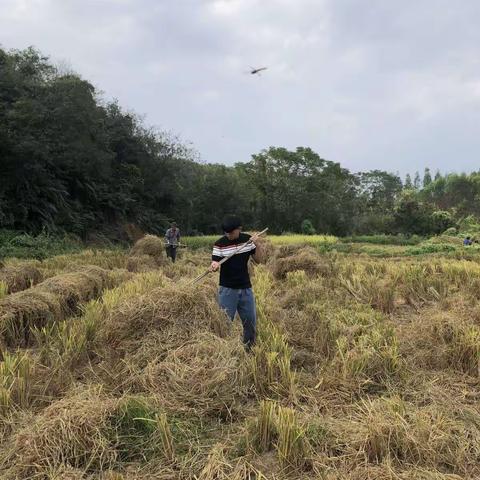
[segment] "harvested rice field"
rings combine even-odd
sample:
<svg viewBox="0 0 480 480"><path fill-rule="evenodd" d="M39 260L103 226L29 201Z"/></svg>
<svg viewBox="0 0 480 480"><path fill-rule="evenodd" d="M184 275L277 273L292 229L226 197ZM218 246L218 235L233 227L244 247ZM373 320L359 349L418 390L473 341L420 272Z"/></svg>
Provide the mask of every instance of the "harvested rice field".
<svg viewBox="0 0 480 480"><path fill-rule="evenodd" d="M217 274L211 274L193 286L191 280L208 268L210 255L204 244L181 250L176 264L168 263L162 248L163 239L147 236L128 251L83 252L36 261L8 259L0 270L0 479L205 480L315 479L330 480L439 480L480 478L480 256L472 249L468 256L447 249L407 246L397 255L380 256L343 248L326 249L312 242L264 241L263 263L251 268L258 313L257 345L247 354L241 343L241 322L230 323L216 305ZM423 248L421 254L405 255L407 248Z"/></svg>

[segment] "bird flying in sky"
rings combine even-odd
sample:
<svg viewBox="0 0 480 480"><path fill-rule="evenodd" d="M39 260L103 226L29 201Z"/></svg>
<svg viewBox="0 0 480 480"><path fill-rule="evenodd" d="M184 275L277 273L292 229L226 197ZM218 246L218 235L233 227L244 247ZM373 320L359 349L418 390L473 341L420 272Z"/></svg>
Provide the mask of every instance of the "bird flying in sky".
<svg viewBox="0 0 480 480"><path fill-rule="evenodd" d="M269 67L265 67L255 68L251 67L250 74L254 75L256 74L260 74L260 72L267 69Z"/></svg>

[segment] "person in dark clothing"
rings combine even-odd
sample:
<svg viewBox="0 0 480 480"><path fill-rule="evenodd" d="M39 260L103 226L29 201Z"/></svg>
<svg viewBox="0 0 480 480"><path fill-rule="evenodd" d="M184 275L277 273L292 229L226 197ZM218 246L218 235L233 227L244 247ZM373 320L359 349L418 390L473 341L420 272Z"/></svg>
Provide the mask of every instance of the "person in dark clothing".
<svg viewBox="0 0 480 480"><path fill-rule="evenodd" d="M166 232L165 236L166 250L167 257L171 258L172 262L175 262L176 258L177 250L180 239L180 232L175 222L173 222L170 227Z"/></svg>
<svg viewBox="0 0 480 480"><path fill-rule="evenodd" d="M242 222L237 216L231 216L224 219L221 227L226 234L216 241L213 248L211 270L216 272L220 267L220 274L218 300L220 306L232 321L238 311L243 327L243 342L249 351L255 342L256 334L256 309L254 296L248 270L248 262L251 256L256 262L260 255L259 248L254 239L251 244L245 245L252 236L242 232ZM221 259L233 253L236 253L224 263L219 265Z"/></svg>
<svg viewBox="0 0 480 480"><path fill-rule="evenodd" d="M464 246L467 246L472 245L473 242L472 241L468 235L464 240L463 243Z"/></svg>

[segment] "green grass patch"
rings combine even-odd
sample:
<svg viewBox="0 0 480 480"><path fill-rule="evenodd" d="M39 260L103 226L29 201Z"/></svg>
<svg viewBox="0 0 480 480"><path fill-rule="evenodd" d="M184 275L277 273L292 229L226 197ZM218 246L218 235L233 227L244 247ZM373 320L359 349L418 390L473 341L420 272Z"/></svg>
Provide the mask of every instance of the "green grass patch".
<svg viewBox="0 0 480 480"><path fill-rule="evenodd" d="M315 247L326 245L335 245L338 241L337 237L328 235L301 235L293 234L291 235L268 235L267 238L275 245L309 245ZM182 237L182 242L192 249L198 249L202 248L211 249L214 243L222 235L208 235L210 236Z"/></svg>
<svg viewBox="0 0 480 480"><path fill-rule="evenodd" d="M381 234L379 235L365 235L344 237L339 240L344 243L366 243L380 245L417 245L426 239L417 235L408 236L404 235L389 235Z"/></svg>
<svg viewBox="0 0 480 480"><path fill-rule="evenodd" d="M155 405L148 398L131 396L124 399L120 405L117 412L111 419L113 430L116 436L115 443L122 461L147 460L157 453L158 449L158 419L160 413Z"/></svg>
<svg viewBox="0 0 480 480"><path fill-rule="evenodd" d="M209 235L207 236L186 236L181 238L181 242L188 246L189 248L194 249L211 249L214 243L221 235Z"/></svg>
<svg viewBox="0 0 480 480"><path fill-rule="evenodd" d="M317 248L322 253L326 253L334 251L338 253L347 254L367 255L371 257L381 258L402 257L431 256L437 256L461 259L466 260L478 260L480 255L480 245L474 245L467 247L458 244L448 243L440 243L440 237L434 237L416 245L378 244L371 242L362 243L358 242L354 242L346 243L344 238L339 243L322 245Z"/></svg>
<svg viewBox="0 0 480 480"><path fill-rule="evenodd" d="M343 254L349 254L366 255L381 258L386 258L400 256L404 256L407 248L406 246L394 245L381 245L365 243L366 244L358 243L342 243L340 242L335 244L330 244L320 245L318 248L319 252L323 254L330 252L335 252Z"/></svg>
<svg viewBox="0 0 480 480"><path fill-rule="evenodd" d="M454 252L459 249L453 245L449 244L429 244L425 244L414 247L409 247L405 252L406 255L410 255L412 256L428 254L443 253L447 253Z"/></svg>
<svg viewBox="0 0 480 480"><path fill-rule="evenodd" d="M83 244L80 241L68 236L55 236L45 233L41 233L35 236L30 234L7 230L0 230L0 259L9 257L22 258L32 258L40 260L53 256L67 253L78 252L84 248Z"/></svg>
<svg viewBox="0 0 480 480"><path fill-rule="evenodd" d="M305 236L307 235L269 235L268 239L276 246L286 245L311 246L317 249L322 254L333 252L345 254L367 255L371 257L381 258L402 257L430 255L452 256L456 258L467 259L478 258L480 247L472 246L467 248L450 243L440 243L441 237L426 240L418 236L376 235L338 238L333 236L319 235ZM219 236L205 236L201 237L184 237L182 241L193 249L210 249Z"/></svg>
<svg viewBox="0 0 480 480"><path fill-rule="evenodd" d="M271 240L274 245L307 245L315 247L325 245L333 245L338 242L338 238L334 236L330 235L308 235L293 234L289 235L269 235L267 239Z"/></svg>

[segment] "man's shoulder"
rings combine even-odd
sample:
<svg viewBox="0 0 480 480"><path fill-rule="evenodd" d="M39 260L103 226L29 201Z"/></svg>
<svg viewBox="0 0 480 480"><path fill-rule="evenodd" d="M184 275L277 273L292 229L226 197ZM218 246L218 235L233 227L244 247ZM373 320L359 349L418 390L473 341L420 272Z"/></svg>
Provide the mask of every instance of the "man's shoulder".
<svg viewBox="0 0 480 480"><path fill-rule="evenodd" d="M226 245L229 242L226 236L224 235L216 240L214 244L218 246Z"/></svg>
<svg viewBox="0 0 480 480"><path fill-rule="evenodd" d="M247 241L251 238L251 235L243 232L239 234L239 239L238 239L240 243L243 243Z"/></svg>
<svg viewBox="0 0 480 480"><path fill-rule="evenodd" d="M236 240L229 240L227 236L225 235L219 238L219 239L214 242L215 246L228 246L240 244L247 242L251 237L250 235L242 232Z"/></svg>

